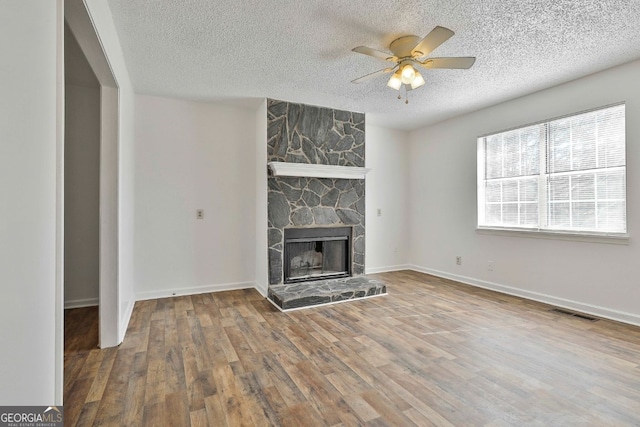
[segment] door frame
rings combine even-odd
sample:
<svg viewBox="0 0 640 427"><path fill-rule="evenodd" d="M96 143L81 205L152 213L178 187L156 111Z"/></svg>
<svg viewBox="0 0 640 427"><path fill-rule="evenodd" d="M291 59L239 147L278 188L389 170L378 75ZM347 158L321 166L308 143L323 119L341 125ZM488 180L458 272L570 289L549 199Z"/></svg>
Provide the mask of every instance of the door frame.
<svg viewBox="0 0 640 427"><path fill-rule="evenodd" d="M119 290L118 280L119 274L119 152L119 119L120 115L119 96L119 88L87 7L82 0L64 0L64 17L70 29L80 46L100 84L100 157L99 262L99 347L104 348L119 345L118 322L120 317Z"/></svg>

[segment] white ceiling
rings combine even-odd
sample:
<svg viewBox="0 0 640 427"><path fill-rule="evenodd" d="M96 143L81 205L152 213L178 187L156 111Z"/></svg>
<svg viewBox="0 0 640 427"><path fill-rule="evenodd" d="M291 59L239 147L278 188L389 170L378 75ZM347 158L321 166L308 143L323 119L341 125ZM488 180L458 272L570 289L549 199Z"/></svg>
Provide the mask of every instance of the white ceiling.
<svg viewBox="0 0 640 427"><path fill-rule="evenodd" d="M236 0L108 0L136 92L200 100L251 103L251 99L266 97L367 113L367 120L371 123L403 129L412 129L578 78L585 75L640 58L640 0L634 0ZM424 70L427 85L409 93L409 105L396 99L398 92L386 87L387 75L359 85L349 83L355 78L386 67L385 61L351 52L351 48L362 45L386 51L390 42L399 36L413 34L422 37L439 24L457 33L430 56L477 56L477 61L470 70Z"/></svg>

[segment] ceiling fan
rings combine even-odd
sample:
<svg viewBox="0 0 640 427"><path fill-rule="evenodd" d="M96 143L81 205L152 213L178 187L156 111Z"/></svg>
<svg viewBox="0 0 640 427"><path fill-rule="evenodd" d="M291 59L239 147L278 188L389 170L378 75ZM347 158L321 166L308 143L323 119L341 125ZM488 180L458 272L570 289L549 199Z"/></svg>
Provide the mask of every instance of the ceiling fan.
<svg viewBox="0 0 640 427"><path fill-rule="evenodd" d="M392 55L385 52L364 46L353 47L352 51L394 63L395 65L355 79L351 83L361 83L387 73L393 73L386 85L398 91L403 85L407 91L418 88L425 84L425 80L419 72L417 66L429 69L468 69L475 63L475 57L458 57L424 58L455 34L453 31L437 25L428 35L421 39L417 36L409 35L398 38L389 44L389 50L394 54Z"/></svg>

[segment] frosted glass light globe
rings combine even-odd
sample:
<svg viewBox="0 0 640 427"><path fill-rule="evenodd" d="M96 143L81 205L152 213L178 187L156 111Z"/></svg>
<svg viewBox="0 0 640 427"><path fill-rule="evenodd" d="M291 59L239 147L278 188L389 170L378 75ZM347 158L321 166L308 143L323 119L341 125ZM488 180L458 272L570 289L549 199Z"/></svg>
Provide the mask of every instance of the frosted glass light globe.
<svg viewBox="0 0 640 427"><path fill-rule="evenodd" d="M410 84L413 80L415 77L416 72L412 65L408 64L402 68L402 72L401 79L403 84Z"/></svg>

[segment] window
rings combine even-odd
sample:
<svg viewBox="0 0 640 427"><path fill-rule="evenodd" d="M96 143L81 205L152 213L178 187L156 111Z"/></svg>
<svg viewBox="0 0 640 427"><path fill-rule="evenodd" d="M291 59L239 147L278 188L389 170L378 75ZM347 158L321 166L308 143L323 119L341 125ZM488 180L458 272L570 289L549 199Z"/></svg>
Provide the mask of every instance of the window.
<svg viewBox="0 0 640 427"><path fill-rule="evenodd" d="M620 104L478 138L478 228L498 228L590 234L626 234L626 217L625 104Z"/></svg>

